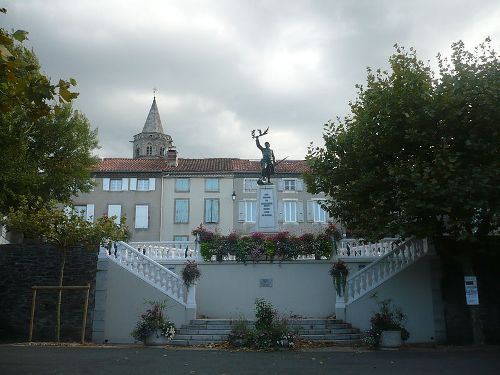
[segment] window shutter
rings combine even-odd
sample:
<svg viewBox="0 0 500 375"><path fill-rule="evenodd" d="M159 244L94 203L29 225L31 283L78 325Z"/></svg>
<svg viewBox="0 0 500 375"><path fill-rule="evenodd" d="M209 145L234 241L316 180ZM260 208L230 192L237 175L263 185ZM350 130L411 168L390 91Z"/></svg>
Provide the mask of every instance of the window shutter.
<svg viewBox="0 0 500 375"><path fill-rule="evenodd" d="M97 183L95 178L91 178L92 187L90 188L90 192L93 192L95 189L96 183Z"/></svg>
<svg viewBox="0 0 500 375"><path fill-rule="evenodd" d="M278 209L279 213L278 214L278 218L279 222L283 222L284 220L284 205L283 201L280 201L278 204Z"/></svg>
<svg viewBox="0 0 500 375"><path fill-rule="evenodd" d="M118 224L120 223L121 215L121 205L108 205L108 217L116 216L115 223Z"/></svg>
<svg viewBox="0 0 500 375"><path fill-rule="evenodd" d="M297 221L300 222L304 222L304 208L303 201L298 201L297 204Z"/></svg>
<svg viewBox="0 0 500 375"><path fill-rule="evenodd" d="M155 180L157 179L153 178L149 178L149 190L151 191L155 191Z"/></svg>
<svg viewBox="0 0 500 375"><path fill-rule="evenodd" d="M239 205L238 220L238 221L243 222L245 221L245 202L243 201L241 201L237 204Z"/></svg>
<svg viewBox="0 0 500 375"><path fill-rule="evenodd" d="M72 212L72 208L69 206L64 206L63 210L66 216L70 216Z"/></svg>
<svg viewBox="0 0 500 375"><path fill-rule="evenodd" d="M307 221L309 222L313 222L314 220L314 214L313 209L314 211L314 206L313 201L307 201Z"/></svg>
<svg viewBox="0 0 500 375"><path fill-rule="evenodd" d="M87 204L87 208L86 219L88 222L93 222L94 220L94 211L95 205L93 204Z"/></svg>
<svg viewBox="0 0 500 375"><path fill-rule="evenodd" d="M137 178L130 178L130 188L131 192L133 190L137 190Z"/></svg>
<svg viewBox="0 0 500 375"><path fill-rule="evenodd" d="M329 223L334 221L334 219L331 215L330 217L330 213L327 211L326 210L327 222L329 222Z"/></svg>
<svg viewBox="0 0 500 375"><path fill-rule="evenodd" d="M284 189L284 181L283 179L279 179L278 184L278 189L279 191L283 191Z"/></svg>
<svg viewBox="0 0 500 375"><path fill-rule="evenodd" d="M304 189L304 181L301 179L296 179L296 190L299 191L303 191Z"/></svg>
<svg viewBox="0 0 500 375"><path fill-rule="evenodd" d="M135 228L140 229L144 229L148 228L149 220L149 207L146 205L136 205L135 214Z"/></svg>
<svg viewBox="0 0 500 375"><path fill-rule="evenodd" d="M126 178L122 178L122 191L128 191L129 187L128 180L130 179Z"/></svg>
<svg viewBox="0 0 500 375"><path fill-rule="evenodd" d="M103 190L105 191L109 191L110 189L110 179L108 178L103 178Z"/></svg>

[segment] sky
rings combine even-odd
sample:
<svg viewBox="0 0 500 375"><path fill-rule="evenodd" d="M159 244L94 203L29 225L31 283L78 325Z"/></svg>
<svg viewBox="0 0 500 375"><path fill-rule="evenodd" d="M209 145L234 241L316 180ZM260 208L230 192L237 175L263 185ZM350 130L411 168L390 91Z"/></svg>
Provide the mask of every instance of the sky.
<svg viewBox="0 0 500 375"><path fill-rule="evenodd" d="M93 128L98 128L100 149L95 152L101 157L132 157L132 140L134 135L141 132L153 99L153 89L157 88L156 99L165 133L170 134L181 158L232 157L250 159L260 159L260 153L251 137L251 130L269 128L269 133L260 140L269 142L277 158L303 159L311 142L321 147L324 123L349 114L348 102L356 98L355 84L365 84L367 67L386 69L395 44L415 48L420 59L435 68L437 54L450 55L452 43L462 39L470 51L490 35L497 50L500 43L500 2L496 0L398 0L302 0L178 0L97 0L0 0L0 7L7 7L7 15L0 15L0 26L9 29L30 31L27 46L32 47L40 60L42 71L56 82L60 78L75 78L79 84L75 90L81 94L73 106L85 114Z"/></svg>

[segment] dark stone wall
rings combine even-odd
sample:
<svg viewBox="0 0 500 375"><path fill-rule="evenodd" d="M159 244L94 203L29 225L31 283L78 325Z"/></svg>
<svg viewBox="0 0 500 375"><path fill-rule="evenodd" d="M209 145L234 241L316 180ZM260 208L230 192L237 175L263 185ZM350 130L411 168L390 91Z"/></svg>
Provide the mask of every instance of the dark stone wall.
<svg viewBox="0 0 500 375"><path fill-rule="evenodd" d="M62 252L54 247L46 245L35 245L0 245L0 341L27 341L28 337L31 310L32 292L31 287L35 285L40 286L58 285L58 281L62 256ZM97 261L97 251L91 251L81 248L72 248L67 251L63 285L91 285L86 328L86 340L91 341L94 304L95 284ZM62 292L61 316L61 341L80 341L85 295L83 290L67 290ZM37 291L37 296L33 334L33 341L55 341L57 291Z"/></svg>
<svg viewBox="0 0 500 375"><path fill-rule="evenodd" d="M486 343L491 344L500 344L500 293L499 271L500 265L500 237L491 237L485 240L471 244L460 243L447 239L442 239L436 242L436 248L442 260L443 270L442 289L445 313L445 318L448 342L452 344L464 345L473 344L472 327L469 308L466 304L463 265L463 260L467 253L472 254L471 265L478 281L480 314L483 325Z"/></svg>

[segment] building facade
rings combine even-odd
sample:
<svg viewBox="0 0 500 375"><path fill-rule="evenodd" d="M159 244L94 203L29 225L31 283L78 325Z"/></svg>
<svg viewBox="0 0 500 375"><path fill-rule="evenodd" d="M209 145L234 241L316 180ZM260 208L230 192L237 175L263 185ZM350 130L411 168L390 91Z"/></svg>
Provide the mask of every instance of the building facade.
<svg viewBox="0 0 500 375"><path fill-rule="evenodd" d="M164 133L155 98L154 99L142 132L134 136L132 158L107 158L102 160L93 173L96 185L93 191L81 194L73 199L74 208L89 220L104 215L120 217L125 215L133 241L184 241L193 239L191 232L201 224L210 230L226 234L231 232L244 233L254 232L256 225L257 183L261 170L259 161L233 158L179 159L171 137ZM278 230L298 234L309 232L322 232L331 219L319 203L325 196L308 194L302 175L308 169L304 160L286 160L278 165L272 179L277 189L278 207Z"/></svg>

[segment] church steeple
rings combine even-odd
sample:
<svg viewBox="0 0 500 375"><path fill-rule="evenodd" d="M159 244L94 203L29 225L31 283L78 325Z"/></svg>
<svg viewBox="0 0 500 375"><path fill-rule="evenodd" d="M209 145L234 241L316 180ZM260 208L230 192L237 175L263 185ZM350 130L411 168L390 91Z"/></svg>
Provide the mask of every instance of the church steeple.
<svg viewBox="0 0 500 375"><path fill-rule="evenodd" d="M170 150L175 150L171 136L164 133L155 97L154 98L150 110L143 128L142 132L134 136L133 145L133 159L142 158L146 158L150 159L155 158L162 158L167 159Z"/></svg>
<svg viewBox="0 0 500 375"><path fill-rule="evenodd" d="M159 113L157 106L155 96L152 104L147 118L142 131L144 133L164 133Z"/></svg>

